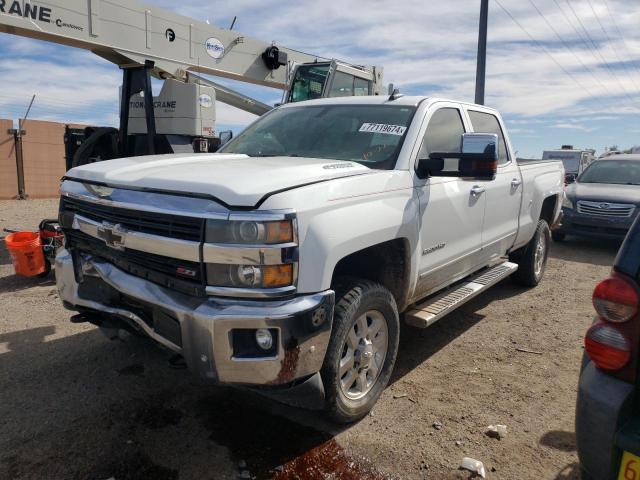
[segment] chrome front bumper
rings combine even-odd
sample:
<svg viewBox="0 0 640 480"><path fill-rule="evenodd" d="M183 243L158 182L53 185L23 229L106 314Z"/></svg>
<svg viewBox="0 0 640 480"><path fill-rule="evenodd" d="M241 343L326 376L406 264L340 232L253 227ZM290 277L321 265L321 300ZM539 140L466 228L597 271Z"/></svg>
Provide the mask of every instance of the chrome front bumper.
<svg viewBox="0 0 640 480"><path fill-rule="evenodd" d="M95 311L122 319L169 349L183 356L189 368L207 381L249 385L284 385L316 373L321 369L330 337L333 314L334 292L330 290L318 293L277 300L235 300L217 297L195 297L179 293L126 273L99 259L76 256L76 263L84 263L74 267L74 258L69 251L61 249L56 258L56 281L60 296L67 307L82 311ZM277 331L277 344L273 355L268 357L235 356L233 336L243 329L268 328ZM106 301L98 294L88 294L88 288L82 288L84 282L97 285L100 292L108 291L131 301L127 303ZM152 319L142 317L130 304L142 305L153 313ZM156 313L164 319L162 324L157 320Z"/></svg>

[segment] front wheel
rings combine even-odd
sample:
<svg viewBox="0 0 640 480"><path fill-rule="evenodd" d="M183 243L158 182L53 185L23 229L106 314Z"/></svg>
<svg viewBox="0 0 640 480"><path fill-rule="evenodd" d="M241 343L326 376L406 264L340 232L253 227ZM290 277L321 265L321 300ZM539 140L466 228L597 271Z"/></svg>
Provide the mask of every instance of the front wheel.
<svg viewBox="0 0 640 480"><path fill-rule="evenodd" d="M341 423L349 423L360 419L370 411L387 385L394 366L398 349L399 333L399 317L395 300L391 293L383 286L371 281L352 278L340 279L335 286L337 300L335 310L332 334L321 373L325 388L326 398L325 411L331 420Z"/></svg>
<svg viewBox="0 0 640 480"><path fill-rule="evenodd" d="M546 266L551 236L549 226L545 220L539 220L533 237L528 244L510 255L510 260L518 264L518 270L511 276L515 281L525 286L537 286L542 279Z"/></svg>

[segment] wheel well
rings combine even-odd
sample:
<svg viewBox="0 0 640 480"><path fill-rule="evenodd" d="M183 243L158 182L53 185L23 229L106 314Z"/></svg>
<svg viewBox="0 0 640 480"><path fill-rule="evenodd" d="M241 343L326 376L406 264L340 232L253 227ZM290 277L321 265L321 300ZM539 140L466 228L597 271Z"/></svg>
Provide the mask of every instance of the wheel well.
<svg viewBox="0 0 640 480"><path fill-rule="evenodd" d="M546 221L550 227L553 223L556 206L558 200L557 195L552 195L554 196L547 197L543 202L540 214L540 219L546 220Z"/></svg>
<svg viewBox="0 0 640 480"><path fill-rule="evenodd" d="M334 270L332 281L341 276L353 276L378 282L387 288L395 298L399 311L403 311L406 303L409 267L409 248L407 239L395 239L390 241L378 244L353 253L340 260Z"/></svg>

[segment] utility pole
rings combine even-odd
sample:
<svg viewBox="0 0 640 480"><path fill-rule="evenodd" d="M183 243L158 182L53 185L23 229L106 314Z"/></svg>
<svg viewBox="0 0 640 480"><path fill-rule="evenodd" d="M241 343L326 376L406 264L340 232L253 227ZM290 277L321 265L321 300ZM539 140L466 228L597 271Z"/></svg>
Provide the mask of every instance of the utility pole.
<svg viewBox="0 0 640 480"><path fill-rule="evenodd" d="M9 129L8 133L13 134L14 136L14 147L16 158L16 165L18 188L18 195L16 198L20 200L24 200L28 198L25 187L24 166L23 156L22 139L26 132L22 127L30 112L32 106L36 96L34 93L27 110L23 118L18 120L18 129Z"/></svg>
<svg viewBox="0 0 640 480"><path fill-rule="evenodd" d="M481 0L481 4L479 26L478 45L477 62L476 79L475 102L477 104L484 105L485 91L486 56L487 31L488 19L488 6L489 0Z"/></svg>

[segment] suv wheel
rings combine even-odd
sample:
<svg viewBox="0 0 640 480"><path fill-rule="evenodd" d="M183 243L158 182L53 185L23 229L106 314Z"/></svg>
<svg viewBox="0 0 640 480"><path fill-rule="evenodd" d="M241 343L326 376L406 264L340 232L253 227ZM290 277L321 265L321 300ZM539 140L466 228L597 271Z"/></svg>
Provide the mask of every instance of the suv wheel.
<svg viewBox="0 0 640 480"><path fill-rule="evenodd" d="M536 230L533 237L527 245L516 251L510 254L510 260L518 264L519 268L512 276L515 281L525 286L536 286L542 279L546 266L551 236L549 227L545 220L539 220Z"/></svg>
<svg viewBox="0 0 640 480"><path fill-rule="evenodd" d="M342 423L354 422L368 413L374 405L389 381L395 362L398 348L399 332L399 317L395 300L391 293L383 286L371 281L352 278L343 278L335 286L337 300L335 310L332 335L321 373L326 393L326 413L332 420Z"/></svg>

